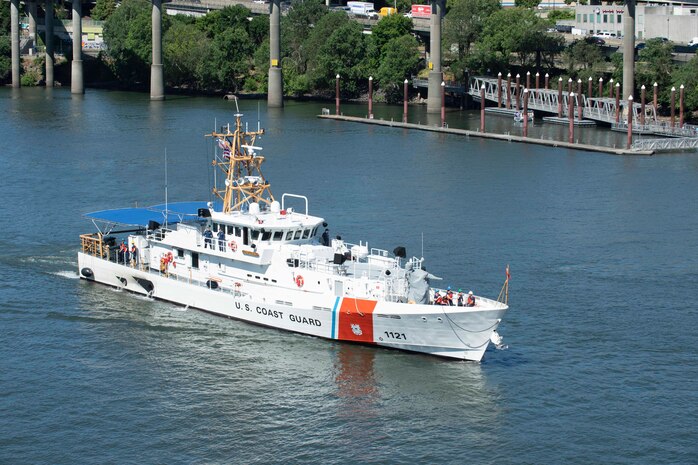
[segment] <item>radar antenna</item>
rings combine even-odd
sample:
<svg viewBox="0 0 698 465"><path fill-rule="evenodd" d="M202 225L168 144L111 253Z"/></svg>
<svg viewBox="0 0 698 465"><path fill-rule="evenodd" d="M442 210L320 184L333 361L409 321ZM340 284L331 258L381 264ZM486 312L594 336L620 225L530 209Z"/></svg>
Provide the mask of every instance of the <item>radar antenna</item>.
<svg viewBox="0 0 698 465"><path fill-rule="evenodd" d="M221 128L220 132L214 132L206 136L214 138L218 146L222 151L222 157L216 156L212 162L213 166L218 168L224 173L225 187L214 186L213 193L223 201L223 213L229 213L236 211L241 211L251 203L263 203L270 205L274 200L269 183L262 174L261 168L264 158L259 152L262 148L254 145L256 138L264 134L264 130L250 131L243 130L241 119L242 115L239 111L236 98L235 128L234 132L230 132L230 125Z"/></svg>

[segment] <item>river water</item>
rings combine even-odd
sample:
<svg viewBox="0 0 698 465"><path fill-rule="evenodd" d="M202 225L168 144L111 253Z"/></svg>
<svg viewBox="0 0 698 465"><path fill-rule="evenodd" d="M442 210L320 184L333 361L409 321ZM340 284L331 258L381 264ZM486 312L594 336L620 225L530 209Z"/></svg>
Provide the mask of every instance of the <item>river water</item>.
<svg viewBox="0 0 698 465"><path fill-rule="evenodd" d="M67 89L0 89L0 217L0 464L265 463L682 464L698 464L698 379L696 291L698 287L698 157L694 154L624 157L316 119L325 104L288 102L284 109L267 110L263 102L240 101L240 108L252 126L260 119L268 131L260 142L268 159L264 170L277 197L284 192L307 194L311 212L327 218L332 232L352 242L369 239L370 246L390 249L403 244L411 255L426 255L429 271L445 278L444 283L496 297L508 262L511 266L510 310L499 330L509 348L488 351L481 365L305 337L227 320L78 280L76 264L79 234L94 231L82 213L103 209L163 203L167 170L169 201L209 198L211 145L201 136L223 122L233 121L234 104L217 99L173 97L164 102L149 102L147 95L89 90L83 98L72 98ZM450 126L477 124L477 113L448 112ZM585 131L585 140L612 145L615 135L594 129ZM376 117L400 119L401 108L375 107ZM429 122L422 110L411 108L411 120ZM344 106L345 113L361 115L365 106Z"/></svg>

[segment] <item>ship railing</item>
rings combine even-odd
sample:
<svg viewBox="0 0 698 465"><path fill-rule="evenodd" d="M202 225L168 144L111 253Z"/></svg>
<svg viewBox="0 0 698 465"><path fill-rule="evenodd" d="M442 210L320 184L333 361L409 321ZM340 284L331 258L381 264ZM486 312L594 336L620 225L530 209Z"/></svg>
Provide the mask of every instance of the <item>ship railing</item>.
<svg viewBox="0 0 698 465"><path fill-rule="evenodd" d="M143 270L159 276L174 280L175 281L206 288L211 290L230 294L236 297L248 297L249 293L242 291L241 287L242 287L241 283L237 283L232 287L225 287L220 285L221 280L218 278L210 278L206 280L194 279L191 273L187 276L173 271L171 272L169 268L164 271L154 267L149 267ZM214 281L217 285L214 287L213 283Z"/></svg>
<svg viewBox="0 0 698 465"><path fill-rule="evenodd" d="M109 248L103 239L104 239L103 233L99 232L98 233L86 234L80 235L82 249L83 253L102 258L108 259L109 255Z"/></svg>

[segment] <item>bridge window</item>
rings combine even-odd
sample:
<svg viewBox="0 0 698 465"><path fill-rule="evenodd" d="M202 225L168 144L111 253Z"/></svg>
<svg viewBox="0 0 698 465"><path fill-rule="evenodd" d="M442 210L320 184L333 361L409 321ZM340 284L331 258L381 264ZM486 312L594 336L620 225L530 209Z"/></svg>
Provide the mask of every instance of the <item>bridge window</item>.
<svg viewBox="0 0 698 465"><path fill-rule="evenodd" d="M286 234L286 240L292 240L293 236L293 232L292 230L288 230Z"/></svg>
<svg viewBox="0 0 698 465"><path fill-rule="evenodd" d="M274 241L278 241L282 240L283 235L283 231L275 231L274 234L273 239Z"/></svg>
<svg viewBox="0 0 698 465"><path fill-rule="evenodd" d="M267 241L271 239L272 233L273 232L264 230L263 232L262 230L262 239L263 241Z"/></svg>
<svg viewBox="0 0 698 465"><path fill-rule="evenodd" d="M303 235L303 239L308 239L310 235L310 229L305 229Z"/></svg>
<svg viewBox="0 0 698 465"><path fill-rule="evenodd" d="M255 229L251 230L251 240L256 241L259 237L259 235L260 231Z"/></svg>
<svg viewBox="0 0 698 465"><path fill-rule="evenodd" d="M296 232L295 230L294 240L296 240L300 239L302 232L302 230L297 230Z"/></svg>

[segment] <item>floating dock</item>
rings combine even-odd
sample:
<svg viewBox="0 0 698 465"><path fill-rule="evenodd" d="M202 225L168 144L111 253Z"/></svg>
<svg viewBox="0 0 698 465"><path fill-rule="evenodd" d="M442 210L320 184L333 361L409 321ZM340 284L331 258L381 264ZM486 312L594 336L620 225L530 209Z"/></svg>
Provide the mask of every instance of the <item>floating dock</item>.
<svg viewBox="0 0 698 465"><path fill-rule="evenodd" d="M534 144L552 147L561 147L570 149L621 155L653 155L655 150L635 150L566 142L555 140L541 139L504 134L482 132L469 130L409 123L340 115L323 114L317 116L320 118L341 121L410 129L473 137L503 141Z"/></svg>

